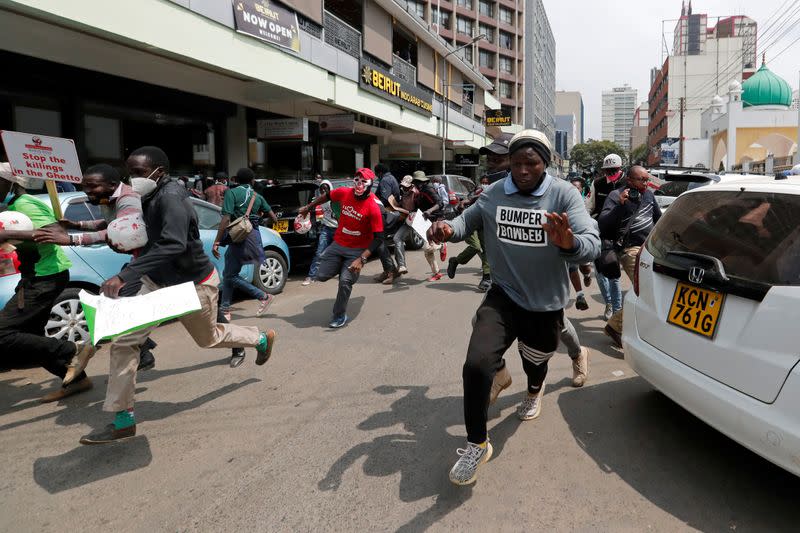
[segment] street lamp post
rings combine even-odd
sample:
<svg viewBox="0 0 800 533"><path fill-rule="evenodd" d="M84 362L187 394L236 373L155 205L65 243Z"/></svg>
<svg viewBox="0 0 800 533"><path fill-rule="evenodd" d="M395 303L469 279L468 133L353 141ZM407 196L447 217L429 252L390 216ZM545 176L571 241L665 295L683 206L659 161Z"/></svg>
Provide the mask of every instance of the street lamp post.
<svg viewBox="0 0 800 533"><path fill-rule="evenodd" d="M447 84L447 57L465 48L474 44L478 41L487 38L486 34L480 34L472 39L468 42L452 50L443 56L442 83L442 101L443 107L441 115L442 115L442 175L446 175L446 144L448 124L449 105L446 92Z"/></svg>

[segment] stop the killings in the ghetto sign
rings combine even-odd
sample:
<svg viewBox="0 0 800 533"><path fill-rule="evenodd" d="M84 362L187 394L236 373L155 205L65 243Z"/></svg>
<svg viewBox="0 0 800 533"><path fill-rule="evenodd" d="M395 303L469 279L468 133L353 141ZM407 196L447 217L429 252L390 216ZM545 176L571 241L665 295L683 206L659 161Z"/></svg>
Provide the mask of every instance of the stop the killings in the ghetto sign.
<svg viewBox="0 0 800 533"><path fill-rule="evenodd" d="M37 179L78 183L82 182L82 173L74 142L70 139L4 130L0 133L12 170L17 175Z"/></svg>

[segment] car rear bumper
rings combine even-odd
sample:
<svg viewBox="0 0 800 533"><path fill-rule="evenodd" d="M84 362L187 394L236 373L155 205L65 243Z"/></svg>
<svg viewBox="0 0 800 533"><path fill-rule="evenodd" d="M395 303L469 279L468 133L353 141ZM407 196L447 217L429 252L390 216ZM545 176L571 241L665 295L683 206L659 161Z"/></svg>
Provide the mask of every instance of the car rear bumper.
<svg viewBox="0 0 800 533"><path fill-rule="evenodd" d="M706 423L757 454L800 477L800 367L795 367L788 377L774 403L767 404L737 391L696 371L643 341L639 336L635 316L636 296L632 292L625 299L623 342L625 357L632 369L661 392Z"/></svg>

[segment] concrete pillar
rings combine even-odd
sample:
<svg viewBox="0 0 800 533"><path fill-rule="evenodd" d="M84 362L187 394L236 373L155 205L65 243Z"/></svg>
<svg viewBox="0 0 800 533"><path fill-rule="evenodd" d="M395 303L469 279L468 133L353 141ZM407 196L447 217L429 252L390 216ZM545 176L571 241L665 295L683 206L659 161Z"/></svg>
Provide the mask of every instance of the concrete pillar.
<svg viewBox="0 0 800 533"><path fill-rule="evenodd" d="M226 140L225 138L227 157L228 173L234 173L240 168L248 167L248 144L246 114L244 106L237 105L236 114L226 119Z"/></svg>

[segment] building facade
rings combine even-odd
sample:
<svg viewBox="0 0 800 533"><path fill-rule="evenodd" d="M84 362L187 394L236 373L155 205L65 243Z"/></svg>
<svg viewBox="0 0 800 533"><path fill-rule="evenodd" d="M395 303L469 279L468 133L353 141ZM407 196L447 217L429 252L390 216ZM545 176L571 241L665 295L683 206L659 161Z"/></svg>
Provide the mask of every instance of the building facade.
<svg viewBox="0 0 800 533"><path fill-rule="evenodd" d="M562 156L567 159L569 158L569 153L576 142L575 142L578 137L578 131L577 126L578 122L575 116L571 113L566 115L556 115L555 120L555 126L556 132L563 131L566 137L565 142L565 148Z"/></svg>
<svg viewBox="0 0 800 533"><path fill-rule="evenodd" d="M630 145L632 150L642 145L647 143L648 135L649 113L648 101L642 101L634 112L633 123L630 133Z"/></svg>
<svg viewBox="0 0 800 533"><path fill-rule="evenodd" d="M705 105L716 95L726 91L728 86L735 81L740 83L754 74L756 65L756 39L757 25L755 21L745 16L721 17L713 27L707 27L709 17L705 14L692 14L690 8L684 10L676 25L672 52L652 79L649 95L650 120L648 138L648 144L653 152L652 163L659 162L657 151L662 144L672 144L681 137L681 113L683 117L683 139L701 138L701 115Z"/></svg>
<svg viewBox="0 0 800 533"><path fill-rule="evenodd" d="M542 0L526 0L525 23L525 49L524 53L526 58L525 69L525 106L524 127L533 128L544 132L553 143L555 135L555 66L556 48L555 41Z"/></svg>
<svg viewBox="0 0 800 533"><path fill-rule="evenodd" d="M145 143L162 146L173 160L173 174L208 175L220 170L231 172L242 166L253 168L258 176L287 180L306 179L320 172L332 177L350 176L357 167L388 161L399 173L414 169L441 172L442 160L451 167L454 151L475 150L485 144L484 111L487 104L499 106L490 93L494 85L428 26L403 0L367 0L357 3L341 0L305 0L281 4L259 0L170 0L142 0L115 4L113 17L102 0L64 3L57 0L8 0L0 8L0 57L4 66L27 74L0 80L0 128L74 138L82 165L103 162L120 165L129 151ZM70 80L58 85L52 80Z"/></svg>
<svg viewBox="0 0 800 533"><path fill-rule="evenodd" d="M584 135L584 127L585 121L584 110L584 106L581 93L577 91L556 91L555 98L555 112L556 116L565 115L574 115L576 122L576 134L573 140L573 145L585 142Z"/></svg>
<svg viewBox="0 0 800 533"><path fill-rule="evenodd" d="M631 145L630 133L633 126L634 115L637 105L637 91L626 84L621 87L616 87L602 92L602 139L615 142L626 151L630 151Z"/></svg>

